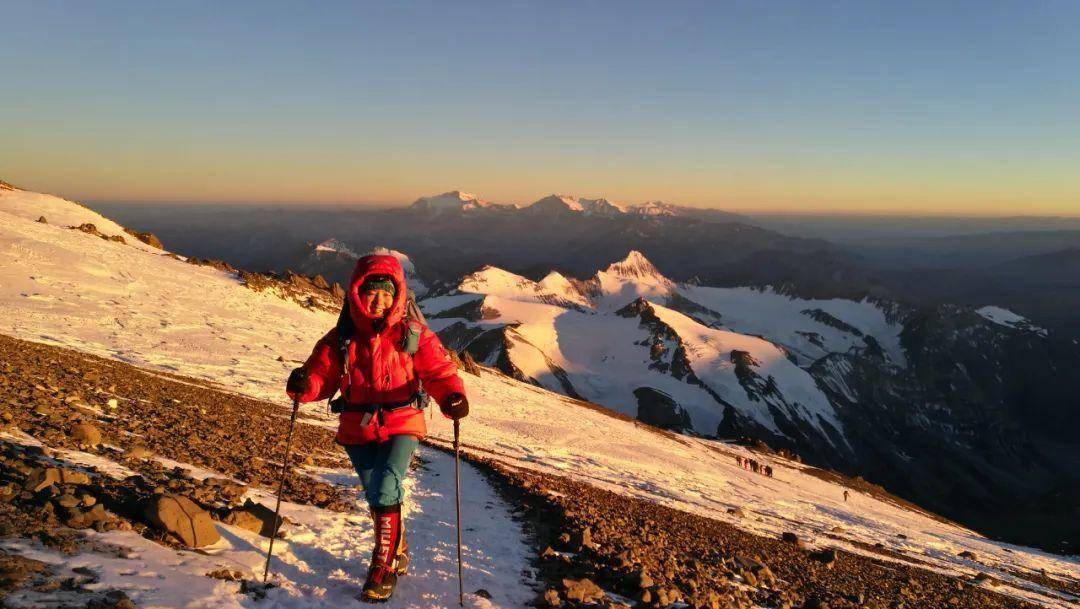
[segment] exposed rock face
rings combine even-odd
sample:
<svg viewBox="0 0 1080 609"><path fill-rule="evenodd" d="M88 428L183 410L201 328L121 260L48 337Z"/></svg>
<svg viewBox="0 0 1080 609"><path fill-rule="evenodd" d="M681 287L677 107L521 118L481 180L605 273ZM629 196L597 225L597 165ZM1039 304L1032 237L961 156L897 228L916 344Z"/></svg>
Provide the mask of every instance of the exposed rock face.
<svg viewBox="0 0 1080 609"><path fill-rule="evenodd" d="M145 509L145 516L155 527L173 536L188 547L199 548L214 544L220 539L220 535L214 526L210 514L189 499L181 495L164 494L156 496L149 501Z"/></svg>
<svg viewBox="0 0 1080 609"><path fill-rule="evenodd" d="M834 461L833 466L876 482L898 494L960 522L1034 544L1080 543L1080 525L1065 513L1080 502L1080 495L1062 489L1080 489L1080 452L1068 431L1080 428L1080 410L1060 406L1075 403L1080 391L1080 354L1074 346L1028 328L1010 328L991 322L965 307L946 306L910 313L900 338L909 364L904 368L890 365L871 343L863 350L830 354L808 368L839 413L857 456L856 462ZM1016 516L1025 513L1023 524Z"/></svg>
<svg viewBox="0 0 1080 609"><path fill-rule="evenodd" d="M150 232L141 232L128 228L124 228L125 232L142 242L158 249L165 250L164 246L157 236Z"/></svg>
<svg viewBox="0 0 1080 609"><path fill-rule="evenodd" d="M639 387L633 392L637 400L637 418L643 422L662 428L680 432L692 429L692 424L689 414L668 395L649 387Z"/></svg>
<svg viewBox="0 0 1080 609"><path fill-rule="evenodd" d="M124 244L126 241L123 236L117 235L108 236L102 233L99 230L93 223L85 223L81 225L69 227L70 229L75 230L99 237L104 240L116 242Z"/></svg>
<svg viewBox="0 0 1080 609"><path fill-rule="evenodd" d="M621 316L629 318L637 317L640 321L640 326L650 332L650 336L643 344L649 348L652 361L650 368L671 374L675 378L705 388L719 403L724 404L693 372L682 340L672 328L659 319L651 304L643 298L638 298L615 313Z"/></svg>

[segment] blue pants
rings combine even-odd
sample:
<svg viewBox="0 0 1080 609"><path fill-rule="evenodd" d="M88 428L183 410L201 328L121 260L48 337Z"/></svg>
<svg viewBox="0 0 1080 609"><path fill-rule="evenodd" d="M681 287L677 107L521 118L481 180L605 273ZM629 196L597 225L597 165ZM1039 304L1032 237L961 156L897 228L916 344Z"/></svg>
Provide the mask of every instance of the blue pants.
<svg viewBox="0 0 1080 609"><path fill-rule="evenodd" d="M344 447L361 481L368 504L373 508L384 507L400 504L404 498L402 484L406 476L412 455L420 443L416 437L408 435L396 435L383 442L372 442L360 445L348 445Z"/></svg>

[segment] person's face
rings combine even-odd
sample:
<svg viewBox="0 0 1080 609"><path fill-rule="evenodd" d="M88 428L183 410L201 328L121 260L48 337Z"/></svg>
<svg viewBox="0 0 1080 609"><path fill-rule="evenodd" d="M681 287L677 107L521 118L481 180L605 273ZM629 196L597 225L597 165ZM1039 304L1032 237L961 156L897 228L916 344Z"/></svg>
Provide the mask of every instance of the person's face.
<svg viewBox="0 0 1080 609"><path fill-rule="evenodd" d="M393 303L393 296L387 291L380 289L376 289L370 291L360 292L360 301L366 313L373 318L380 318L386 315Z"/></svg>

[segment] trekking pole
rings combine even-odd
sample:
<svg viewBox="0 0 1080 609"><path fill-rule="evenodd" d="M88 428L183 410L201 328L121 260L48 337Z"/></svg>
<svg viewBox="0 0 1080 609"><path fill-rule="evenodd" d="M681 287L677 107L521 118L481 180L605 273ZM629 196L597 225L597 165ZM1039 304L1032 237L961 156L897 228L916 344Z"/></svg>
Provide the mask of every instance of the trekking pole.
<svg viewBox="0 0 1080 609"><path fill-rule="evenodd" d="M291 447L291 443L299 406L299 400L294 398L287 437L285 452L283 460L280 480L277 495L269 547L264 568L263 583L265 584L268 576L274 543L280 525L279 514L283 489L288 473L288 460Z"/></svg>
<svg viewBox="0 0 1080 609"><path fill-rule="evenodd" d="M459 586L459 606L464 606L462 563L461 520L460 491L460 421L456 418L453 422L454 434L455 470L455 494L456 516L457 540L457 559Z"/></svg>

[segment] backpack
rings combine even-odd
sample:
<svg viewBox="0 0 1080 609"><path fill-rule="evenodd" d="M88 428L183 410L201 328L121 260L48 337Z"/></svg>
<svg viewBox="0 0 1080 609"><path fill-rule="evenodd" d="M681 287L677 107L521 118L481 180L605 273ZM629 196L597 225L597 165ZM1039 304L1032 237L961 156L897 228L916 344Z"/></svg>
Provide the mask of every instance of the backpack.
<svg viewBox="0 0 1080 609"><path fill-rule="evenodd" d="M402 322L406 326L402 334L402 340L398 347L401 351L411 356L417 352L420 338L426 325L426 319L416 301L416 294L410 288L407 292L405 312ZM341 356L343 377L348 374L347 366L349 345L355 333L355 327L349 312L349 298L346 296L336 325L339 351ZM430 399L422 387L418 390L417 405L422 410L427 407ZM333 406L335 390L328 400L333 412Z"/></svg>

